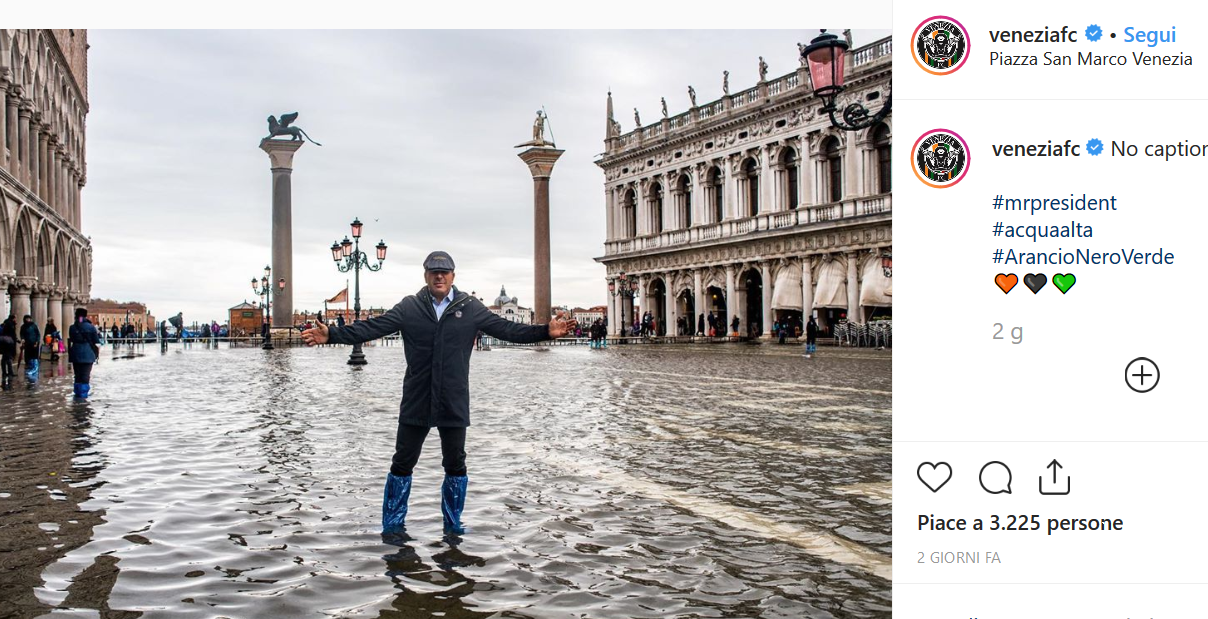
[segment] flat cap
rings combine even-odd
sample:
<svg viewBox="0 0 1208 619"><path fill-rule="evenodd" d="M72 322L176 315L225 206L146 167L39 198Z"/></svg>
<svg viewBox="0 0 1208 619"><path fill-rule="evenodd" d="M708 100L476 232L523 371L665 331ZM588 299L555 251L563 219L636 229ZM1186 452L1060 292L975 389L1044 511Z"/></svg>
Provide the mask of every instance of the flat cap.
<svg viewBox="0 0 1208 619"><path fill-rule="evenodd" d="M445 271L455 271L454 261L448 253L443 251L434 251L427 256L422 265L426 271L436 270Z"/></svg>

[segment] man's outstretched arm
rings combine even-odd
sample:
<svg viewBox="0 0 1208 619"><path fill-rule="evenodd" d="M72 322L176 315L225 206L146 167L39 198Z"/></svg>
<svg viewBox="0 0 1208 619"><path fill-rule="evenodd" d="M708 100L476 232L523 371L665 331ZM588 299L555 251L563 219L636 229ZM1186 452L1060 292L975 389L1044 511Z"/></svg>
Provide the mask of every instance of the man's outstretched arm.
<svg viewBox="0 0 1208 619"><path fill-rule="evenodd" d="M565 336L569 331L569 321L554 319L547 325L523 325L509 321L497 315L482 307L479 316L479 329L490 336L506 341L517 343L533 343Z"/></svg>
<svg viewBox="0 0 1208 619"><path fill-rule="evenodd" d="M401 301L381 316L362 321L349 324L343 327L332 327L319 323L316 327L303 332L301 337L307 345L312 346L319 344L333 343L340 344L354 344L380 338L395 332L401 332L404 326L403 305Z"/></svg>

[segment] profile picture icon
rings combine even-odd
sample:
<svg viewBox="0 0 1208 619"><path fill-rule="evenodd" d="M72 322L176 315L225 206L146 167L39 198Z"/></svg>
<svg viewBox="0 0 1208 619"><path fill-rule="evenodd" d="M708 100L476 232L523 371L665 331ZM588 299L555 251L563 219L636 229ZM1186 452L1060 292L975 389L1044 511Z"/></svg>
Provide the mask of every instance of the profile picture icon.
<svg viewBox="0 0 1208 619"><path fill-rule="evenodd" d="M961 181L968 172L971 158L968 146L960 135L948 129L934 129L920 136L912 150L915 176L925 184L933 188L945 188L953 186Z"/></svg>
<svg viewBox="0 0 1208 619"><path fill-rule="evenodd" d="M945 16L934 16L923 21L916 29L913 36L914 46L914 57L916 64L925 71L934 75L946 75L961 69L969 55L971 43L967 32L958 20Z"/></svg>

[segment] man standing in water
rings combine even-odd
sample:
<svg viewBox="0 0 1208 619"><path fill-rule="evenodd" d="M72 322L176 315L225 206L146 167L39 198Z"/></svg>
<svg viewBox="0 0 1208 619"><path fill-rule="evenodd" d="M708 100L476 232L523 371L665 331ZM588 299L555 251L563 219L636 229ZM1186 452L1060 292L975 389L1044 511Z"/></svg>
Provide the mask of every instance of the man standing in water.
<svg viewBox="0 0 1208 619"><path fill-rule="evenodd" d="M329 343L356 344L401 331L407 368L404 380L395 450L385 487L383 503L383 534L403 532L413 472L429 429L436 426L441 438L442 460L445 476L442 488L442 510L445 532L455 534L465 533L461 521L467 487L465 440L469 419L469 363L478 331L509 342L533 343L565 336L571 327L571 321L554 319L547 325L519 325L491 313L477 298L454 288L454 261L445 251L432 252L424 261L426 286L378 317L341 327L319 324L301 335L309 346Z"/></svg>

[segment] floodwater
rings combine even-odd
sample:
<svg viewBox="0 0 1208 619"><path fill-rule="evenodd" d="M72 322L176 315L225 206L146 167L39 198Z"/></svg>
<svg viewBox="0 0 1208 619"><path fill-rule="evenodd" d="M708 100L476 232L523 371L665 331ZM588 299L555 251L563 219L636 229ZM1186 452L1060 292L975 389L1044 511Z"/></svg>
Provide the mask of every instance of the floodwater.
<svg viewBox="0 0 1208 619"><path fill-rule="evenodd" d="M891 354L872 350L826 349L807 361L798 347L730 344L694 346L555 347L546 352L503 348L473 354L466 536L443 538L438 496L442 475L437 434L432 432L415 473L406 543L387 544L379 534L382 487L392 451L404 365L401 347L367 347L369 365L356 371L345 364L347 348L288 349L124 348L108 351L93 372L94 396L86 402L71 401L71 377L51 365L33 385L20 372L13 386L0 393L0 617L391 617L582 617L623 619L677 617L888 617L891 612Z"/></svg>

